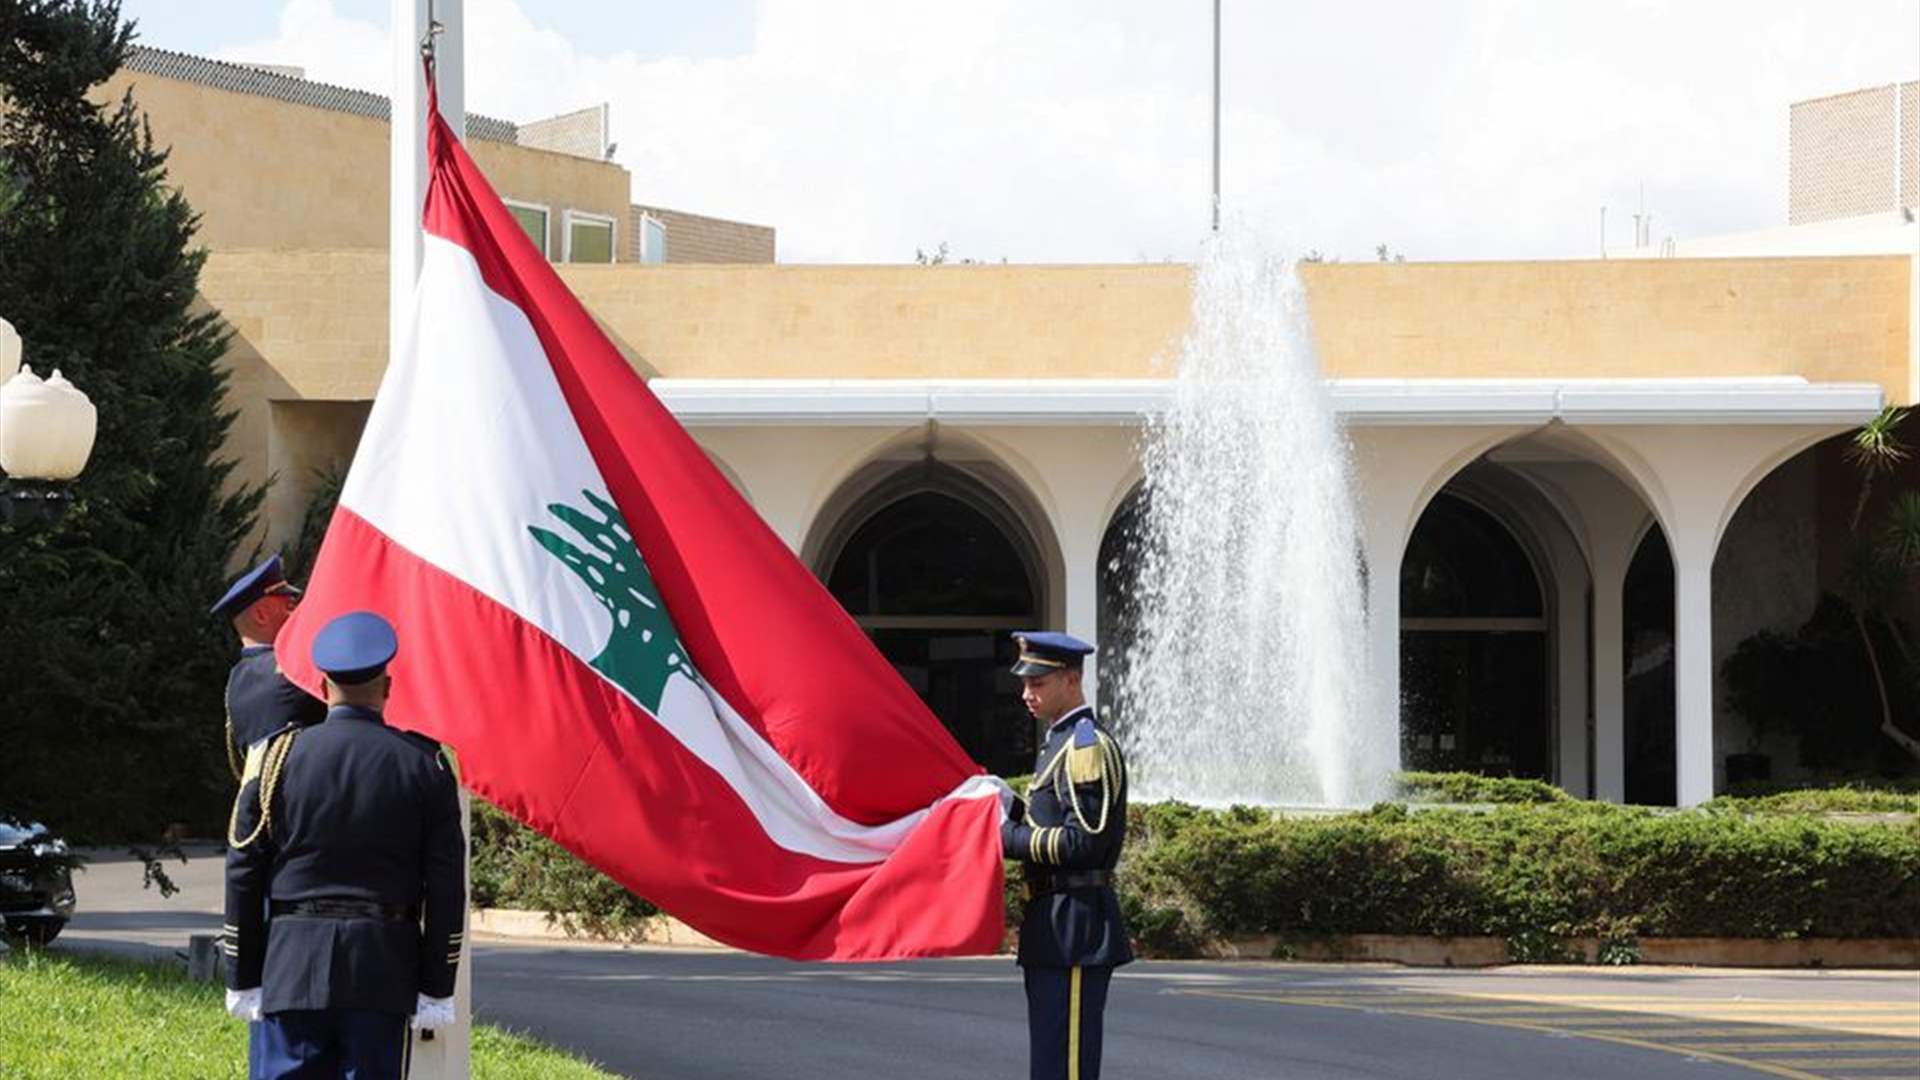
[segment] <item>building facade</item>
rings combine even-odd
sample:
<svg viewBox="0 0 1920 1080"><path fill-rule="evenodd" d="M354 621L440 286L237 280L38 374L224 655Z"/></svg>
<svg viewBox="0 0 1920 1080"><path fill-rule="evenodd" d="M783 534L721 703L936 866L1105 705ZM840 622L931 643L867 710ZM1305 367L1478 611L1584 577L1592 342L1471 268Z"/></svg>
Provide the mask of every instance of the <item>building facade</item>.
<svg viewBox="0 0 1920 1080"><path fill-rule="evenodd" d="M1351 443L1363 526L1372 663L1403 705L1402 749L1407 764L1544 777L1580 795L1691 805L1727 783L1727 758L1755 746L1719 675L1731 647L1759 630L1795 625L1833 584L1853 489L1833 439L1917 391L1913 254L1847 256L1303 266L1322 371ZM1127 520L1139 509L1141 423L1167 401L1169 368L1190 320L1191 270L1181 266L865 266L647 265L617 258L610 265L561 260L560 274L768 524L827 585L978 760L1002 770L1020 757L1020 710L1004 668L1005 631L1039 623L1098 638L1125 602ZM385 143L376 118L239 95L156 111L155 132L175 145L176 177L208 219L202 298L231 324L240 479L271 484L263 540L283 543L299 525L313 472L349 458L386 361ZM488 141L474 129L475 158L516 200L604 215L629 236L637 216L622 172L602 161ZM299 158L269 181L226 175L242 146L247 159ZM135 81L143 106L157 90Z"/></svg>

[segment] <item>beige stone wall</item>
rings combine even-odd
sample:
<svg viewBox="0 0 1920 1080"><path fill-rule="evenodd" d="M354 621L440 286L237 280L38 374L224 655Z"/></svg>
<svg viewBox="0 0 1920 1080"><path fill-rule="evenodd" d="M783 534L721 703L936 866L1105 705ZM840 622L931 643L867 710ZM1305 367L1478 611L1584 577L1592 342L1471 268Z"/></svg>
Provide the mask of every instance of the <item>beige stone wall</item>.
<svg viewBox="0 0 1920 1080"><path fill-rule="evenodd" d="M1910 258L1896 256L1865 257L1320 265L1306 272L1316 336L1329 375L1353 377L1639 378L1798 375L1814 381L1875 382L1896 402L1908 399Z"/></svg>
<svg viewBox="0 0 1920 1080"><path fill-rule="evenodd" d="M830 266L682 266L564 267L563 278L614 333L663 375L682 377L1124 377L1150 374L1149 360L1174 346L1188 319L1187 268L1159 266L884 267Z"/></svg>
<svg viewBox="0 0 1920 1080"><path fill-rule="evenodd" d="M1816 381L1876 381L1897 401L1908 394L1908 258L1860 258L1315 265L1305 271L1324 370L1335 377L1678 377L1800 375ZM1173 356L1188 320L1188 269L1170 265L1043 267L567 267L566 280L629 349L666 376L868 378L1145 377L1163 373L1154 358Z"/></svg>
<svg viewBox="0 0 1920 1080"><path fill-rule="evenodd" d="M1908 400L1908 258L1870 257L1425 264L1320 264L1305 271L1325 372L1335 377L1683 377L1799 375L1815 381L1876 381L1897 401ZM1189 319L1188 268L1173 265L944 267L648 266L562 266L561 275L635 361L661 376L715 378L1113 378L1164 375L1154 358L1173 356ZM202 295L224 312L239 334L236 356L264 356L294 396L332 400L364 399L376 388L385 355L385 253L337 252L215 252L203 274Z"/></svg>
<svg viewBox="0 0 1920 1080"><path fill-rule="evenodd" d="M131 86L159 144L172 148L167 173L203 218L199 240L213 250L258 248L282 250L383 248L387 245L388 124L378 119L219 89L157 75L124 71L96 90L95 100L115 101ZM626 233L630 202L630 175L620 166L549 151L477 139L468 141L471 153L502 196L549 206L556 223L566 207L614 217L617 237Z"/></svg>
<svg viewBox="0 0 1920 1080"><path fill-rule="evenodd" d="M604 159L606 150L608 105L602 104L539 120L517 125L519 145L588 158L597 161Z"/></svg>
<svg viewBox="0 0 1920 1080"><path fill-rule="evenodd" d="M773 227L754 225L655 207L633 206L628 259L638 259L641 248L640 240L641 216L647 214L661 221L668 235L666 262L717 264L750 263L773 263L776 255L776 233Z"/></svg>

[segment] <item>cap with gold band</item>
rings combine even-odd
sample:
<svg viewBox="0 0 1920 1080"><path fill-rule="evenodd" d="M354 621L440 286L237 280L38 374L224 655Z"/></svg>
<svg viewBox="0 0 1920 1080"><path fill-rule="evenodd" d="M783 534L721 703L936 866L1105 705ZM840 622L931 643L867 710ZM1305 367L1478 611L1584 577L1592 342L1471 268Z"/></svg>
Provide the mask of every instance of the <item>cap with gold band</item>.
<svg viewBox="0 0 1920 1080"><path fill-rule="evenodd" d="M234 581L225 594L209 610L210 615L231 618L238 615L264 596L283 593L298 598L301 592L284 578L281 556L276 553Z"/></svg>
<svg viewBox="0 0 1920 1080"><path fill-rule="evenodd" d="M1025 678L1040 676L1063 670L1080 670L1085 657L1095 651L1094 646L1066 633L1047 631L1020 631L1013 635L1019 649L1019 655L1011 670L1014 675Z"/></svg>

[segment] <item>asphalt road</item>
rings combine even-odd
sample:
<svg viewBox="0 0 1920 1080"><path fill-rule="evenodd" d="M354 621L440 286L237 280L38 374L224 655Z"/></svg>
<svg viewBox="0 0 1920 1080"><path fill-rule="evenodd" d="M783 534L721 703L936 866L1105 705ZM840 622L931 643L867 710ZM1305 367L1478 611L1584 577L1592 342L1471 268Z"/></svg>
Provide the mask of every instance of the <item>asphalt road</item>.
<svg viewBox="0 0 1920 1080"><path fill-rule="evenodd" d="M1107 1017L1108 1078L1298 1078L1304 1080L1610 1078L1707 1080L1765 1075L1793 1078L1920 1077L1920 973L1736 972L1672 968L1436 970L1367 965L1160 962L1131 965L1116 978ZM802 965L725 952L491 941L474 947L475 1009L481 1019L531 1033L630 1077L669 1080L763 1077L911 1077L929 1080L1025 1075L1024 1005L1017 969L1005 958L865 966ZM141 889L136 866L102 859L79 880L81 913L59 945L163 955L183 946L186 933L218 930L218 859L202 856L175 875L187 889L169 901Z"/></svg>

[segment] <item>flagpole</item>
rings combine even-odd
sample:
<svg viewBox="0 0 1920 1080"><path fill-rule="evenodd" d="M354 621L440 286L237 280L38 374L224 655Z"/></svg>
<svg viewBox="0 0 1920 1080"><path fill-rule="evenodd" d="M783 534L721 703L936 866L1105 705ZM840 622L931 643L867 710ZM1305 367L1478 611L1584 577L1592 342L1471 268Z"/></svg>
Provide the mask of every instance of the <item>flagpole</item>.
<svg viewBox="0 0 1920 1080"><path fill-rule="evenodd" d="M389 297L388 361L400 355L403 337L408 335L423 250L421 221L427 184L425 135L426 79L423 57L431 54L440 112L457 136L464 138L464 0L391 0L390 17L393 92L390 112ZM430 1033L410 1032L410 1080L451 1080L470 1076L471 984L470 918L463 912L461 947L456 984L456 1025ZM471 824L468 794L462 788L460 800L465 849L470 851Z"/></svg>
<svg viewBox="0 0 1920 1080"><path fill-rule="evenodd" d="M1220 0L1214 0L1213 17L1213 65L1212 160L1211 230L1216 235L1220 230L1220 66L1221 50L1220 27L1221 17Z"/></svg>

